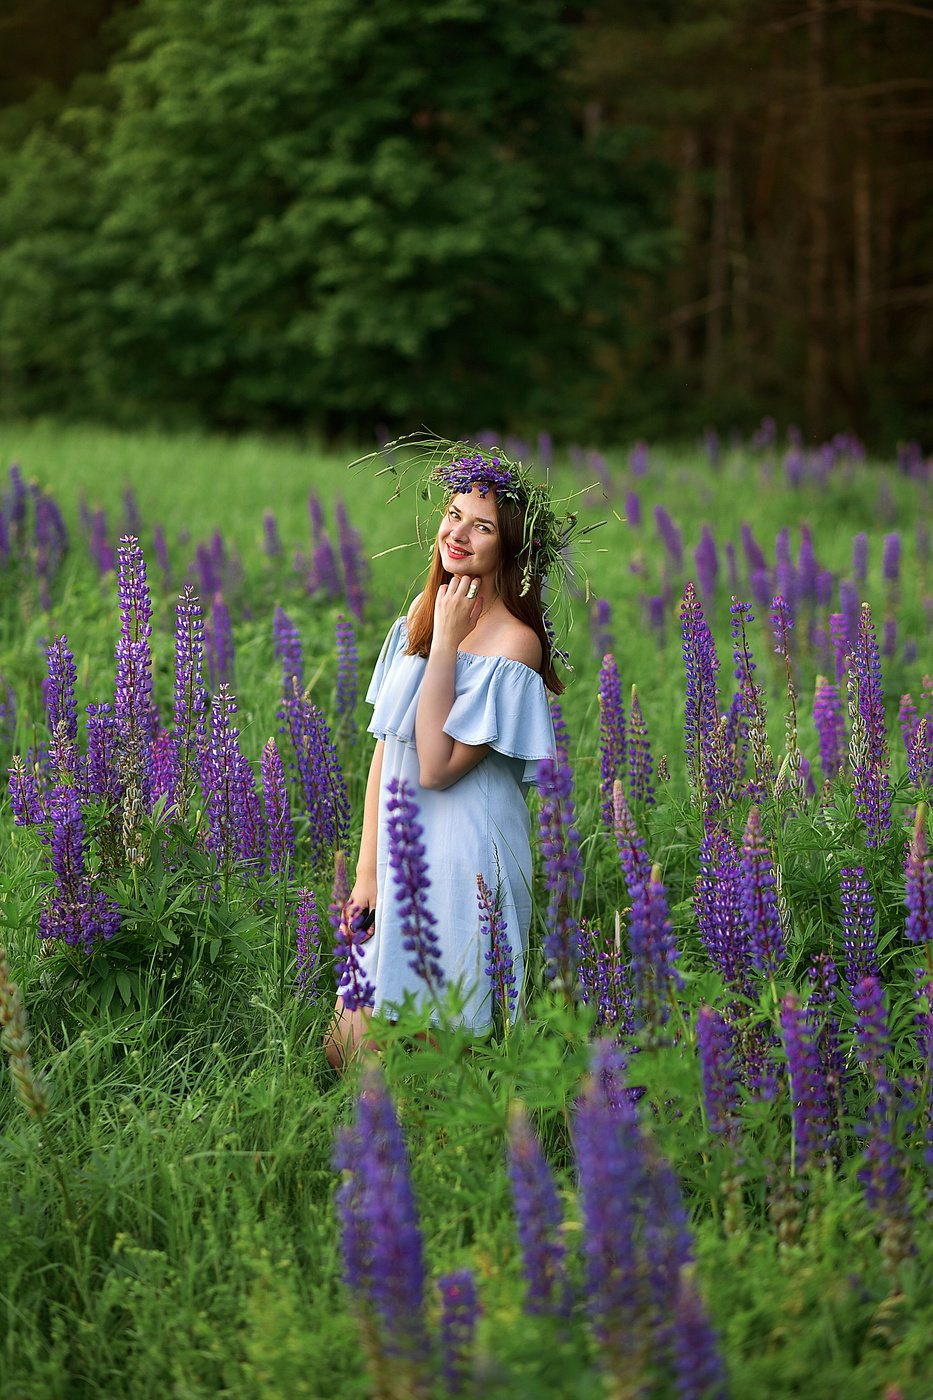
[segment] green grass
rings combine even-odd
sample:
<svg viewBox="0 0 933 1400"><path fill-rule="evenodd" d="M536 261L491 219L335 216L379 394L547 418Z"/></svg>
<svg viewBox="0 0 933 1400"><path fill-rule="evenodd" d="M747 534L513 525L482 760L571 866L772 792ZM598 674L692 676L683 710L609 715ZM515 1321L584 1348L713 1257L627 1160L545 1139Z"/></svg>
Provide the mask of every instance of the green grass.
<svg viewBox="0 0 933 1400"><path fill-rule="evenodd" d="M147 871L141 895L121 895L137 920L132 994L94 1003L88 977L60 954L40 960L35 935L43 850L12 822L2 813L1 931L32 1016L34 1061L47 1070L52 1109L43 1126L26 1118L5 1077L0 1092L0 1199L7 1201L0 1238L0 1400L110 1397L363 1397L373 1391L342 1285L330 1158L334 1129L349 1113L356 1084L335 1078L321 1052L328 1003L300 1004L291 993L293 909L284 922L267 889L243 888L193 908L192 927L213 918L221 953L211 963L201 931L182 969L145 929L158 879ZM346 471L344 456L278 441L136 434L40 425L0 425L0 453L57 495L74 537L48 614L28 581L0 582L0 664L19 696L19 744L41 723L42 639L66 631L78 664L78 707L110 697L119 616L113 579L97 580L78 529L78 490L107 510L115 543L125 482L138 497L153 586L159 591L147 530L160 520L170 542L176 584L188 570L194 543L219 528L240 553L250 618L236 618L237 692L246 753L254 760L277 724L279 673L271 645L271 611L279 601L300 626L312 698L332 714L335 681L334 624L341 606L306 597L290 555L308 547L307 494L313 487L328 511L341 493L369 556L415 538L412 497L388 503L387 478ZM884 1272L871 1220L851 1171L812 1180L779 1226L774 1193L785 1186L786 1103L746 1123L745 1229L724 1235L720 1149L697 1119L698 1067L681 1044L638 1056L652 1130L682 1177L693 1213L700 1285L722 1337L734 1396L879 1397L888 1385L920 1400L933 1383L928 1351L933 1246L918 1165L913 1184L916 1252L893 1279ZM701 957L690 903L701 820L687 800L682 752L683 682L676 608L704 520L722 547L747 519L770 559L777 529L808 521L821 564L847 575L854 532L871 534L870 597L879 623L885 607L880 568L883 530L904 531L900 631L920 643L916 663L885 662L888 705L930 669L922 563L916 559L913 524L930 513L925 489L881 465L838 469L825 489L786 490L780 467L733 451L715 473L697 454L655 451L646 480L631 483L622 450L612 458L612 498L580 502L583 523L607 518L583 555L593 595L609 600L623 689L637 682L655 756L667 753L672 777L640 824L668 887L687 980L688 1012L719 986ZM571 1244L581 1235L567 1120L585 1068L589 1016L544 1003L512 1037L470 1046L459 1031L439 1031L436 1047L417 1047L408 1021L389 1037L384 1064L407 1136L431 1279L458 1266L474 1268L482 1301L475 1390L490 1397L603 1396L606 1387L582 1313L565 1334L521 1311L521 1270L502 1149L508 1108L517 1096L531 1107L559 1178ZM570 647L576 674L564 697L586 869L583 911L608 932L628 895L598 816L598 674L584 602L575 602ZM859 840L855 823L828 830L815 804L783 827L786 884L795 922L788 976L800 985L811 954L839 942L836 869ZM893 846L872 865L900 1065L914 1065L909 949L904 949L900 852ZM374 558L366 620L358 632L362 692L390 621L404 609L422 558L416 546ZM167 720L171 709L171 589L156 602L156 696ZM752 639L769 698L771 740L780 755L786 699L765 630ZM684 530L685 576L667 578L651 515L655 502L665 505ZM810 704L816 663L802 638L798 677L801 741L820 781ZM725 560L713 616L726 702L732 691ZM369 743L342 747L358 833ZM642 598L671 590L665 645L649 634ZM263 510L276 512L287 556L273 565L260 552ZM617 519L634 484L646 518L639 531ZM553 473L559 491L586 485L562 459ZM921 1161L920 1128L903 1143L905 1159ZM904 774L902 745L892 726L895 777ZM326 881L312 881L326 909Z"/></svg>

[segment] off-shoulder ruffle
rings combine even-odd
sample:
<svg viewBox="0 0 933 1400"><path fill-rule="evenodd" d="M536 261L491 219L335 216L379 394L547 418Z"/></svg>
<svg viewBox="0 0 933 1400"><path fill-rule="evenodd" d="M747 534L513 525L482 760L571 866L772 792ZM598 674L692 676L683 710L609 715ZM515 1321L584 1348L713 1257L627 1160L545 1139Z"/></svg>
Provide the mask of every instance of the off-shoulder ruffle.
<svg viewBox="0 0 933 1400"><path fill-rule="evenodd" d="M554 751L555 738L546 689L540 675L522 663L505 657L488 657L459 652L456 675L456 697L443 730L452 738L470 745L487 745L505 756L525 761L523 782L534 782L538 763ZM407 634L405 619L400 617L389 632L365 699L375 707L369 729L381 739L391 734L408 743L414 743L415 719L425 663L423 658L404 655Z"/></svg>

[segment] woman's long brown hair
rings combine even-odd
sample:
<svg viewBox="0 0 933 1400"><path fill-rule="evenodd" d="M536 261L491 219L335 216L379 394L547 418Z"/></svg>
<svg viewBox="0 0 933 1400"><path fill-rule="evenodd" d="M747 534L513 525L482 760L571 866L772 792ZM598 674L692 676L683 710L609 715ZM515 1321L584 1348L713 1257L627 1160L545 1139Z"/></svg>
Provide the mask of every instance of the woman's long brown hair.
<svg viewBox="0 0 933 1400"><path fill-rule="evenodd" d="M540 582L532 577L528 591L522 596L523 554L528 547L524 539L525 513L520 505L497 499L498 522L501 557L496 580L500 596L511 614L533 630L541 643L542 655L540 673L548 690L559 696L565 688L554 667L551 643L545 627ZM408 626L408 643L406 654L428 657L433 637L434 610L438 590L441 585L450 582L453 577L442 565L439 547L435 541L433 557L423 593Z"/></svg>

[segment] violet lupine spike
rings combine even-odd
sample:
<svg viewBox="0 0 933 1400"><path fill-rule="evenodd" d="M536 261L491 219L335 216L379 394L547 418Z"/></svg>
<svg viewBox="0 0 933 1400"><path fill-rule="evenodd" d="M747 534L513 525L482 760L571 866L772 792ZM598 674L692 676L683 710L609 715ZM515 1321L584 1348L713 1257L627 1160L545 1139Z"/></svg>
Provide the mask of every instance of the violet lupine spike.
<svg viewBox="0 0 933 1400"><path fill-rule="evenodd" d="M206 747L206 716L211 705L203 684L203 617L200 602L190 586L186 586L176 603L176 620L174 650L175 679L174 690L174 731L176 750L176 773L175 808L181 821L187 821L201 755Z"/></svg>
<svg viewBox="0 0 933 1400"><path fill-rule="evenodd" d="M473 1275L469 1269L440 1276L438 1280L438 1288L441 1298L440 1338L442 1362L441 1372L447 1396L460 1395L468 1383L471 1365L479 1307Z"/></svg>
<svg viewBox="0 0 933 1400"><path fill-rule="evenodd" d="M273 635L274 655L282 664L283 694L287 700L292 694L296 685L299 692L303 691L303 677L304 673L302 647L298 630L281 607L277 605L273 621Z"/></svg>
<svg viewBox="0 0 933 1400"><path fill-rule="evenodd" d="M232 686L234 682L235 648L228 609L221 593L214 594L210 619L205 631L210 690L215 695L222 685Z"/></svg>
<svg viewBox="0 0 933 1400"><path fill-rule="evenodd" d="M908 751L908 772L912 785L928 791L933 787L933 717L926 715L919 720Z"/></svg>
<svg viewBox="0 0 933 1400"><path fill-rule="evenodd" d="M636 529L640 527L642 522L642 516L641 501L638 493L633 490L626 495L625 518L630 527Z"/></svg>
<svg viewBox="0 0 933 1400"><path fill-rule="evenodd" d="M626 718L617 663L610 652L603 657L599 680L600 744L602 815L607 828L611 828L613 823L612 797L614 781L624 778L627 758Z"/></svg>
<svg viewBox="0 0 933 1400"><path fill-rule="evenodd" d="M909 693L902 694L898 717L905 748L909 753L915 738L918 722L917 710L912 697Z"/></svg>
<svg viewBox="0 0 933 1400"><path fill-rule="evenodd" d="M734 676L741 686L742 712L756 776L747 784L747 792L756 802L764 801L772 791L774 783L774 766L767 735L767 711L764 690L755 680L756 664L752 656L745 629L755 620L750 604L733 596L730 609L733 646Z"/></svg>
<svg viewBox="0 0 933 1400"><path fill-rule="evenodd" d="M796 571L790 554L789 530L785 528L778 533L775 543L775 585L778 593L784 601L789 617L795 616L798 596L798 583Z"/></svg>
<svg viewBox="0 0 933 1400"><path fill-rule="evenodd" d="M712 635L705 620L692 583L687 583L681 609L682 645L687 681L684 727L688 773L691 787L705 809L716 809L727 796L729 765L723 754L716 696L719 664Z"/></svg>
<svg viewBox="0 0 933 1400"><path fill-rule="evenodd" d="M49 841L49 857L53 883L47 894L47 902L40 915L38 934L40 940L62 940L68 947L79 947L89 955L98 939L111 939L120 926L119 907L94 888L93 882L86 872L84 823L78 794L73 787L56 787L50 805L51 833Z"/></svg>
<svg viewBox="0 0 933 1400"><path fill-rule="evenodd" d="M900 561L901 557L901 539L898 531L885 535L883 545L882 570L882 578L887 586L886 591L891 604L899 602Z"/></svg>
<svg viewBox="0 0 933 1400"><path fill-rule="evenodd" d="M353 716L357 698L358 678L357 679L358 657L355 636L352 624L341 614L336 621L337 672L335 714L338 722L343 721L351 737L355 735L355 724Z"/></svg>
<svg viewBox="0 0 933 1400"><path fill-rule="evenodd" d="M295 839L282 760L274 739L270 737L264 747L261 762L261 777L269 843L270 873L274 878L290 873L294 865L294 851Z"/></svg>
<svg viewBox="0 0 933 1400"><path fill-rule="evenodd" d="M840 581L840 611L845 620L846 633L848 640L848 648L850 653L854 648L859 628L860 606L857 589L851 581L844 580Z"/></svg>
<svg viewBox="0 0 933 1400"><path fill-rule="evenodd" d="M166 810L171 811L174 806L174 798L178 787L175 736L171 731L160 728L155 737L152 749L153 753L151 794L153 805L161 798L165 799Z"/></svg>
<svg viewBox="0 0 933 1400"><path fill-rule="evenodd" d="M667 1023L675 991L683 985L677 969L679 954L670 919L665 887L660 880L660 865L653 865L646 885L633 899L628 925L630 965L634 1004L639 1017L654 1031L658 1031Z"/></svg>
<svg viewBox="0 0 933 1400"><path fill-rule="evenodd" d="M107 539L107 524L105 512L100 508L94 515L89 545L91 555L101 575L115 571L116 561L114 552Z"/></svg>
<svg viewBox="0 0 933 1400"><path fill-rule="evenodd" d="M886 735L883 696L878 648L870 607L867 602L862 604L857 640L848 675L851 728L850 755L856 795L856 811L866 828L866 844L871 847L879 846L891 824L890 814L892 795L886 768L889 762Z"/></svg>
<svg viewBox="0 0 933 1400"><path fill-rule="evenodd" d="M747 522L743 522L741 528L741 539L750 577L754 572L768 573L768 565L762 550L755 539L752 531Z"/></svg>
<svg viewBox="0 0 933 1400"><path fill-rule="evenodd" d="M144 559L138 540L133 537L123 537L118 550L118 587L121 615L121 636L116 648L115 716L119 746L121 783L123 791L123 844L130 866L143 861L142 820L151 803L152 748L158 721L152 697L151 606Z"/></svg>
<svg viewBox="0 0 933 1400"><path fill-rule="evenodd" d="M559 761L566 763L569 759L569 735L559 700L556 696L550 695L549 700L549 706L555 737L555 752Z"/></svg>
<svg viewBox="0 0 933 1400"><path fill-rule="evenodd" d="M633 683L630 716L630 746L631 750L630 787L632 801L635 806L653 806L655 802L654 788L651 783L653 764L649 739L636 687ZM610 806L608 826L614 816Z"/></svg>
<svg viewBox="0 0 933 1400"><path fill-rule="evenodd" d="M827 1152L830 1115L828 1088L820 1061L813 1024L807 1007L801 1006L795 992L789 992L781 1002L780 1021L789 1068L795 1161L798 1167L808 1167L817 1163Z"/></svg>
<svg viewBox="0 0 933 1400"><path fill-rule="evenodd" d="M638 830L626 800L621 782L617 780L613 787L614 832L630 899L635 897L636 892L645 888L651 875L651 863L646 853L644 840Z"/></svg>
<svg viewBox="0 0 933 1400"><path fill-rule="evenodd" d="M388 859L396 889L396 898L402 923L402 944L406 952L413 954L409 966L425 983L431 996L436 1000L446 979L440 960L440 945L435 931L436 920L427 907L426 892L430 884L422 841L423 827L417 822L418 808L407 782L393 777L388 784L386 805L389 852Z"/></svg>
<svg viewBox="0 0 933 1400"><path fill-rule="evenodd" d="M305 888L298 891L296 938L296 995L299 1000L314 1001L317 996L317 981L321 963L321 941L315 895L313 889Z"/></svg>
<svg viewBox="0 0 933 1400"><path fill-rule="evenodd" d="M615 644L615 635L608 630L611 621L612 609L607 599L594 599L589 614L589 620L593 657L597 658L606 654Z"/></svg>
<svg viewBox="0 0 933 1400"><path fill-rule="evenodd" d="M728 1133L734 1130L738 1121L740 1102L738 1085L739 1079L734 1057L731 1031L720 1014L714 1008L704 1005L700 1009L697 1021L697 1044L701 1066L704 1100L709 1128L713 1133Z"/></svg>
<svg viewBox="0 0 933 1400"><path fill-rule="evenodd" d="M929 945L933 937L933 861L929 858L926 829L928 805L922 801L917 808L912 839L906 869L906 886L905 901L908 911L904 934L914 944Z"/></svg>
<svg viewBox="0 0 933 1400"><path fill-rule="evenodd" d="M701 939L712 961L732 988L745 996L751 992L751 964L748 929L744 915L743 898L743 867L738 848L728 831L720 825L713 825L703 833L699 854L700 871L695 885L694 904Z"/></svg>
<svg viewBox="0 0 933 1400"><path fill-rule="evenodd" d="M265 864L266 846L266 830L262 807L256 788L255 777L251 763L241 753L237 760L234 777L237 788L238 803L241 816L236 849L237 859L242 868L258 877L262 876Z"/></svg>
<svg viewBox="0 0 933 1400"><path fill-rule="evenodd" d="M688 1267L681 1270L679 1286L673 1302L672 1315L672 1340L675 1388L678 1400L724 1400L727 1394L725 1369L720 1355L717 1335L710 1322L693 1280L692 1269Z"/></svg>
<svg viewBox="0 0 933 1400"><path fill-rule="evenodd" d="M336 1198L344 1266L344 1281L363 1322L374 1317L377 1327L376 1343L392 1364L394 1376L405 1394L417 1393L411 1379L398 1375L403 1366L419 1372L427 1363L428 1343L423 1314L425 1277L422 1242L404 1142L381 1071L371 1068L366 1073L356 1107L353 1125L339 1133L335 1146L334 1166L345 1174Z"/></svg>
<svg viewBox="0 0 933 1400"><path fill-rule="evenodd" d="M824 781L831 782L844 771L848 746L842 701L837 686L831 683L823 676L817 676L814 704L814 719L820 750L820 758Z"/></svg>
<svg viewBox="0 0 933 1400"><path fill-rule="evenodd" d="M239 730L233 722L237 715L236 700L225 683L213 698L210 737L202 757L201 782L205 803L206 826L205 847L216 856L218 866L228 873L239 855L245 819L244 800L239 742Z"/></svg>
<svg viewBox="0 0 933 1400"><path fill-rule="evenodd" d="M743 838L742 875L742 906L749 942L750 956L755 966L767 976L772 977L785 956L784 940L776 890L775 873L769 850L763 839L759 807L753 806L750 811Z"/></svg>
<svg viewBox="0 0 933 1400"><path fill-rule="evenodd" d="M293 690L285 705L285 714L294 751L297 773L308 815L312 859L319 872L326 867L333 852L345 845L349 829L350 814L346 785L337 752L322 712L312 702L301 699L293 679Z"/></svg>
<svg viewBox="0 0 933 1400"><path fill-rule="evenodd" d="M811 532L806 523L800 523L800 543L797 566L798 597L812 606L817 602L817 582L818 568L813 548Z"/></svg>
<svg viewBox="0 0 933 1400"><path fill-rule="evenodd" d="M479 909L479 926L481 943L488 939L489 945L484 958L486 973L495 1002L500 1007L506 1028L510 1026L514 1017L517 1000L514 966L514 954L507 935L507 924L501 907L502 899L501 885L494 895L481 873L477 873L477 894Z"/></svg>
<svg viewBox="0 0 933 1400"><path fill-rule="evenodd" d="M734 544L731 540L727 540L724 547L729 575L729 584L731 590L738 590L738 569L735 548Z"/></svg>
<svg viewBox="0 0 933 1400"><path fill-rule="evenodd" d="M23 759L21 755L15 755L9 772L10 780L9 788L12 811L15 825L22 826L37 824L45 819L46 814L41 801L34 763Z"/></svg>
<svg viewBox="0 0 933 1400"><path fill-rule="evenodd" d="M704 524L699 542L694 551L694 558L700 591L704 605L709 606L714 601L719 569L719 560L715 541L707 525Z"/></svg>
<svg viewBox="0 0 933 1400"><path fill-rule="evenodd" d="M322 592L329 600L338 597L340 593L340 583L334 551L328 535L323 532L313 552L312 566L308 581L308 593Z"/></svg>
<svg viewBox="0 0 933 1400"><path fill-rule="evenodd" d="M821 953L815 957L808 971L810 987L808 1010L814 1043L827 1089L828 1127L826 1142L828 1153L835 1153L844 1112L847 1071L845 1050L835 1010L836 987L838 983L838 974L835 962L829 954Z"/></svg>
<svg viewBox="0 0 933 1400"><path fill-rule="evenodd" d="M835 682L837 686L842 686L845 677L850 646L849 632L846 619L842 613L831 613L829 619L829 626L833 652L835 671Z"/></svg>
<svg viewBox="0 0 933 1400"><path fill-rule="evenodd" d="M861 532L852 538L852 573L855 580L862 583L867 579L868 559L868 538L866 532Z"/></svg>
<svg viewBox="0 0 933 1400"><path fill-rule="evenodd" d="M119 803L122 795L118 759L118 741L113 707L108 703L87 706L87 790L90 798Z"/></svg>
<svg viewBox="0 0 933 1400"><path fill-rule="evenodd" d="M363 578L367 570L366 562L361 553L361 542L358 532L351 528L343 501L338 497L334 505L334 513L338 528L341 560L343 567L347 605L358 621L362 621L365 602L365 592L363 586Z"/></svg>
<svg viewBox="0 0 933 1400"><path fill-rule="evenodd" d="M43 690L51 736L50 750L55 771L60 782L77 781L84 768L77 747L77 708L75 696L76 671L73 655L68 646L66 636L56 637L47 650L48 675Z"/></svg>
<svg viewBox="0 0 933 1400"><path fill-rule="evenodd" d="M344 850L335 852L333 892L329 911L331 925L334 932L334 961L337 990L345 1010L354 1011L374 1005L375 991L365 974L362 961L362 946L369 936L360 926L360 910L349 902L350 889Z"/></svg>
<svg viewBox="0 0 933 1400"><path fill-rule="evenodd" d="M681 572L683 562L682 535L680 529L673 521L664 507L657 503L654 509L655 520L658 533L667 551L671 563L675 572Z"/></svg>
<svg viewBox="0 0 933 1400"><path fill-rule="evenodd" d="M582 869L579 851L579 839L574 822L573 777L570 767L555 756L541 761L538 767L537 780L540 793L539 826L544 867L544 881L548 891L547 928L544 945L548 976L556 988L571 996L576 985L576 971L580 956L579 924L572 907L582 890Z"/></svg>
<svg viewBox="0 0 933 1400"><path fill-rule="evenodd" d="M851 991L866 977L878 978L879 973L875 927L875 912L868 879L863 867L842 867L840 874L840 886L842 906L844 946L846 958L845 975Z"/></svg>
<svg viewBox="0 0 933 1400"><path fill-rule="evenodd" d="M522 1104L516 1101L510 1114L508 1136L508 1172L513 1198L518 1236L526 1285L524 1308L530 1314L568 1316L571 1298L565 1263L565 1250L561 1232L563 1219L559 1198L551 1171Z"/></svg>
<svg viewBox="0 0 933 1400"><path fill-rule="evenodd" d="M595 1005L597 1012L594 1030L602 1025L615 1032L619 1044L635 1030L632 996L625 956L618 940L614 946L605 946L599 929L590 927L584 922L581 928L581 960L578 970L581 999L586 1005Z"/></svg>
<svg viewBox="0 0 933 1400"><path fill-rule="evenodd" d="M897 1139L897 1118L895 1098L886 1063L890 1048L890 1035L883 1000L883 989L877 978L869 977L858 984L853 997L857 1015L856 1046L859 1060L874 1086L874 1098L861 1131L866 1140L864 1166L858 1175L865 1188L866 1204L880 1216L882 1248L887 1264L896 1263L910 1252L909 1184L903 1165L903 1154Z"/></svg>
<svg viewBox="0 0 933 1400"><path fill-rule="evenodd" d="M284 553L276 517L271 510L266 510L263 517L263 548L267 558L272 559L281 558Z"/></svg>

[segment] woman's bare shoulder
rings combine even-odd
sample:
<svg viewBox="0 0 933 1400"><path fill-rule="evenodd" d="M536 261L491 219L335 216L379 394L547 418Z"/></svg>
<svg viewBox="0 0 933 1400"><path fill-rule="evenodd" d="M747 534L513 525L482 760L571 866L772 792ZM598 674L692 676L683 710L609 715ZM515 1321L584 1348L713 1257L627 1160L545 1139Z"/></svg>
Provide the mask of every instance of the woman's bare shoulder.
<svg viewBox="0 0 933 1400"><path fill-rule="evenodd" d="M504 658L520 662L535 671L540 671L542 660L542 644L533 628L517 619L510 618L499 639L498 653Z"/></svg>
<svg viewBox="0 0 933 1400"><path fill-rule="evenodd" d="M408 610L405 622L410 623L414 614L424 595L422 590L413 600Z"/></svg>

